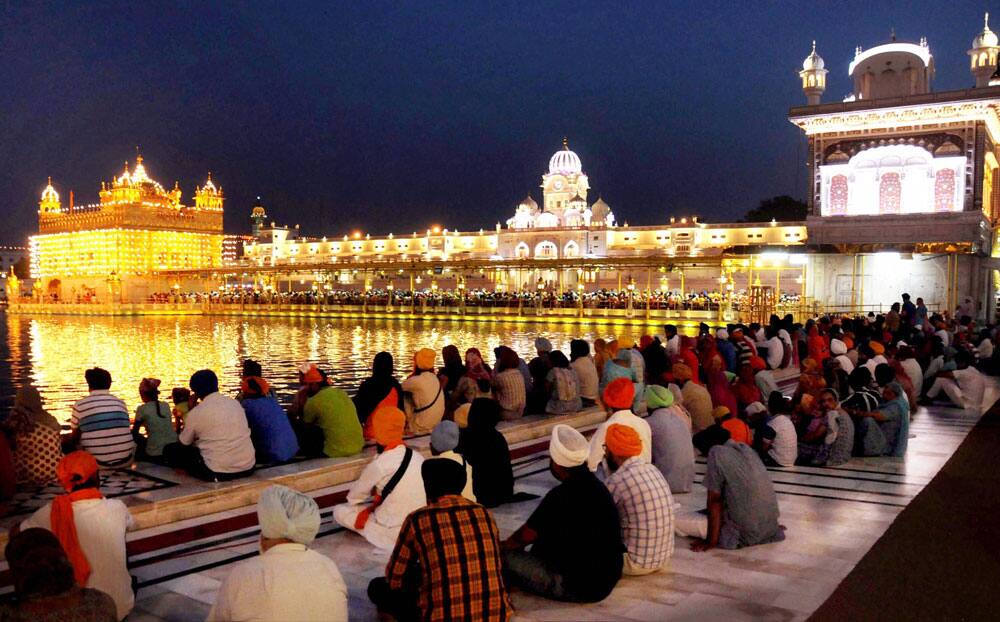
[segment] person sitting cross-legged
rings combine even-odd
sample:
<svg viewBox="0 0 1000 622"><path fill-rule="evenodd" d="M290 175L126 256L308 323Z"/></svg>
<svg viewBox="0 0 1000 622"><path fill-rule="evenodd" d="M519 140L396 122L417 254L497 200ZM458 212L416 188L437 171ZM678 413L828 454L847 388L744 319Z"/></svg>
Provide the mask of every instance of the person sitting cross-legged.
<svg viewBox="0 0 1000 622"><path fill-rule="evenodd" d="M456 451L460 441L460 429L454 421L445 420L438 423L433 430L431 434L430 446L432 457L452 460L466 468L467 477L465 486L462 491L462 496L473 502L477 501L474 491L473 482L473 467L464 456Z"/></svg>
<svg viewBox="0 0 1000 622"><path fill-rule="evenodd" d="M298 426L299 444L305 455L312 457L323 455L327 457L343 457L359 454L364 446L363 430L357 416L356 407L346 392L329 384L326 376L315 364L310 364L302 375L302 383L305 396L301 419L294 424Z"/></svg>
<svg viewBox="0 0 1000 622"><path fill-rule="evenodd" d="M335 622L348 620L347 587L337 566L329 557L308 548L318 533L321 521L318 505L311 497L280 485L274 485L262 491L256 507L260 527L260 555L237 565L222 583L208 618L209 622L234 622L268 620L293 620L297 622Z"/></svg>
<svg viewBox="0 0 1000 622"><path fill-rule="evenodd" d="M504 571L508 584L550 599L572 602L598 602L607 597L622 575L624 549L618 512L611 494L585 464L591 448L581 433L564 423L553 427L549 448L551 472L560 483L549 491L524 525L504 541ZM530 545L530 552L523 550Z"/></svg>
<svg viewBox="0 0 1000 622"><path fill-rule="evenodd" d="M605 388L603 394L603 403L612 413L608 419L598 427L591 439L590 444L591 449L586 465L595 473L604 460L606 451L604 441L607 428L611 425L617 423L626 425L635 429L642 440L642 458L647 462L652 462L652 434L650 426L644 419L634 414L632 408L635 401L634 395L635 383L626 378L615 378Z"/></svg>
<svg viewBox="0 0 1000 622"><path fill-rule="evenodd" d="M372 414L372 431L378 453L365 467L348 492L346 503L333 507L333 518L341 525L364 536L374 546L387 551L394 547L401 525L410 513L427 504L420 478L423 457L403 443L403 434L406 423L406 415L398 408L384 406Z"/></svg>
<svg viewBox="0 0 1000 622"><path fill-rule="evenodd" d="M179 442L166 445L162 451L167 464L185 469L193 476L209 481L225 481L247 476L252 473L255 465L255 452L246 416L242 406L233 398L219 392L217 375L210 370L201 370L192 374L189 384L192 392L199 403L187 414L184 427L179 436Z"/></svg>
<svg viewBox="0 0 1000 622"><path fill-rule="evenodd" d="M734 549L784 540L784 530L778 523L779 510L773 484L762 461L749 445L730 440L728 431L721 427L715 426L695 438L699 450L708 456L703 484L708 492L707 515L701 512L679 512L675 517L675 530L677 535L695 537L690 549L697 552L715 548Z"/></svg>
<svg viewBox="0 0 1000 622"><path fill-rule="evenodd" d="M634 429L621 424L612 424L608 429L606 437L607 461L611 472L606 483L618 509L626 551L623 558L623 573L627 575L643 575L661 571L668 563L674 549L673 500L669 486L659 470L641 458L642 441Z"/></svg>
<svg viewBox="0 0 1000 622"><path fill-rule="evenodd" d="M445 459L424 460L421 470L428 505L411 513L402 525L384 577L375 578L369 583L368 596L378 609L400 620L509 620L513 612L502 574L499 531L490 514L485 508L464 498L461 493L466 483L466 472L458 462Z"/></svg>
<svg viewBox="0 0 1000 622"><path fill-rule="evenodd" d="M134 521L125 504L116 499L105 499L99 489L100 481L98 464L94 457L85 451L77 451L64 456L57 468L57 478L67 493L55 498L20 524L19 529L24 531L34 528L49 529L57 537L73 567L73 572L77 585L102 591L114 599L118 620L124 619L134 607L133 584L126 565L126 532L133 527Z"/></svg>
<svg viewBox="0 0 1000 622"><path fill-rule="evenodd" d="M695 475L695 457L691 438L690 419L681 409L675 406L674 395L668 388L658 385L647 385L646 390L646 403L651 414L645 419L651 430L653 464L660 470L670 487L671 492L684 493L691 491Z"/></svg>
<svg viewBox="0 0 1000 622"><path fill-rule="evenodd" d="M514 480L509 447L505 437L496 427L501 418L501 408L496 400L485 398L477 398L472 403L468 413L468 425L460 434L460 452L472 468L473 478L473 491L477 501L486 507L492 508L510 501L514 494Z"/></svg>
<svg viewBox="0 0 1000 622"><path fill-rule="evenodd" d="M250 430L252 442L259 462L264 464L285 462L293 458L299 450L298 442L291 423L284 410L275 398L269 384L264 378L257 376L245 376L241 382L241 401Z"/></svg>
<svg viewBox="0 0 1000 622"><path fill-rule="evenodd" d="M9 566L16 600L8 605L0 604L0 620L7 622L52 622L61 621L86 622L117 622L119 618L114 600L107 594L96 589L79 586L74 578L74 569L56 536L45 528L31 528L12 536L5 548L5 558Z"/></svg>

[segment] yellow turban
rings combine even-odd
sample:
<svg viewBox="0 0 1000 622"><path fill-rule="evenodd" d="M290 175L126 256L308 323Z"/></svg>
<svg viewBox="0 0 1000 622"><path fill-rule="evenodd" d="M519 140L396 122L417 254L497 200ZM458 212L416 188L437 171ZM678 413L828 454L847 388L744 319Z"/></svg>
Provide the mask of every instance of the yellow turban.
<svg viewBox="0 0 1000 622"><path fill-rule="evenodd" d="M632 427L620 424L612 424L607 428L605 440L605 444L609 452L617 457L626 458L640 455L642 451L642 443L638 434Z"/></svg>
<svg viewBox="0 0 1000 622"><path fill-rule="evenodd" d="M731 414L731 411L727 407L723 406L718 406L713 409L712 414L713 418L717 420L725 417Z"/></svg>
<svg viewBox="0 0 1000 622"><path fill-rule="evenodd" d="M371 425L372 435L376 443L387 449L391 449L402 444L406 421L406 417L402 410L395 407L388 406L377 409L371 416Z"/></svg>
<svg viewBox="0 0 1000 622"><path fill-rule="evenodd" d="M634 340L629 336L618 337L618 345L620 349L632 349L635 344Z"/></svg>
<svg viewBox="0 0 1000 622"><path fill-rule="evenodd" d="M429 370L433 371L436 355L433 349L423 348L416 352L414 359L416 368L422 370Z"/></svg>

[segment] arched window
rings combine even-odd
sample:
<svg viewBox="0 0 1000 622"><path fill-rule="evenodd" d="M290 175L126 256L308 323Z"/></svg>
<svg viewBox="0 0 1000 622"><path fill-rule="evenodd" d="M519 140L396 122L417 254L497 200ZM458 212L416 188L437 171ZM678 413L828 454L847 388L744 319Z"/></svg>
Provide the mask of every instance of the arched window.
<svg viewBox="0 0 1000 622"><path fill-rule="evenodd" d="M848 185L848 179L846 175L836 175L831 178L830 187L830 194L829 198L830 204L829 215L841 216L847 214L847 207L849 194Z"/></svg>
<svg viewBox="0 0 1000 622"><path fill-rule="evenodd" d="M566 258L575 258L579 256L579 248L578 244L574 241L569 241L564 248L563 256Z"/></svg>
<svg viewBox="0 0 1000 622"><path fill-rule="evenodd" d="M528 258L530 251L528 245L524 242L520 242L515 249L515 254L516 258L520 259L524 258Z"/></svg>
<svg viewBox="0 0 1000 622"><path fill-rule="evenodd" d="M949 212L954 210L955 180L955 172L951 169L944 169L937 171L935 176L934 189L934 212Z"/></svg>
<svg viewBox="0 0 1000 622"><path fill-rule="evenodd" d="M556 245L550 241L544 241L536 245L534 256L539 259L552 259L557 258L558 252Z"/></svg>
<svg viewBox="0 0 1000 622"><path fill-rule="evenodd" d="M879 214L898 214L901 210L901 184L900 173L885 173L881 177L879 188Z"/></svg>
<svg viewBox="0 0 1000 622"><path fill-rule="evenodd" d="M814 74L810 74L808 77L808 86L810 87L814 87L816 83Z"/></svg>

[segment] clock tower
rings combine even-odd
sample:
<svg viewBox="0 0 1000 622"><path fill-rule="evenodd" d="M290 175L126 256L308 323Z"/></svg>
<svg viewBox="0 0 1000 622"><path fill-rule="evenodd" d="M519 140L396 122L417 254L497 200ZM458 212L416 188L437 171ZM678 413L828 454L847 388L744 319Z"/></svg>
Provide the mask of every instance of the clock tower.
<svg viewBox="0 0 1000 622"><path fill-rule="evenodd" d="M563 212L570 207L570 203L581 198L585 201L589 187L588 178L582 171L582 165L579 156L568 148L568 141L564 137L563 148L555 153L550 160L548 173L542 176L543 202L543 210L553 214L559 218L562 225Z"/></svg>

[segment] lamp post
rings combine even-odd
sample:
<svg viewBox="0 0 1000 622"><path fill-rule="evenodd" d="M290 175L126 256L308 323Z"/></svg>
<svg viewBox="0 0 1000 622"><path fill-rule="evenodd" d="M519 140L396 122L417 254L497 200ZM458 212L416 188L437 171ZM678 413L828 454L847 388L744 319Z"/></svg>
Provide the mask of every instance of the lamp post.
<svg viewBox="0 0 1000 622"><path fill-rule="evenodd" d="M537 315L541 315L543 308L543 293L545 288L545 284L542 278L539 276L537 283L537 288L538 292L537 299Z"/></svg>
<svg viewBox="0 0 1000 622"><path fill-rule="evenodd" d="M389 282L386 287L388 292L387 307L387 311L391 312L393 307L393 302L394 284L391 282Z"/></svg>
<svg viewBox="0 0 1000 622"><path fill-rule="evenodd" d="M627 312L626 316L630 318L634 316L634 297L635 283L633 278L629 275L628 282L626 288L628 293L627 306Z"/></svg>

